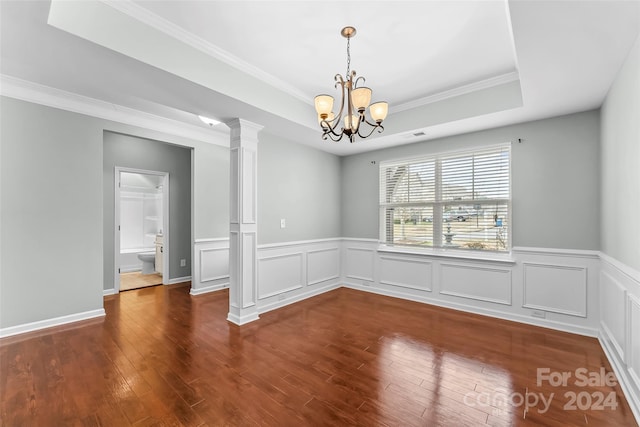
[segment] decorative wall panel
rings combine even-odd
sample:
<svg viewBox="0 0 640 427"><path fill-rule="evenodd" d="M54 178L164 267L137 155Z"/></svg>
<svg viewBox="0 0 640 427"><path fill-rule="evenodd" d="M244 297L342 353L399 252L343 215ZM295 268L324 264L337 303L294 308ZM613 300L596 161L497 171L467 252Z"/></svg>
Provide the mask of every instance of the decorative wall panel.
<svg viewBox="0 0 640 427"><path fill-rule="evenodd" d="M500 269L487 267L447 263L441 263L440 268L441 294L473 299L507 305L511 305L511 271L507 269Z"/></svg>
<svg viewBox="0 0 640 427"><path fill-rule="evenodd" d="M524 298L523 307L582 317L587 317L587 267L576 267L561 265L540 264L532 263L523 263L524 275Z"/></svg>

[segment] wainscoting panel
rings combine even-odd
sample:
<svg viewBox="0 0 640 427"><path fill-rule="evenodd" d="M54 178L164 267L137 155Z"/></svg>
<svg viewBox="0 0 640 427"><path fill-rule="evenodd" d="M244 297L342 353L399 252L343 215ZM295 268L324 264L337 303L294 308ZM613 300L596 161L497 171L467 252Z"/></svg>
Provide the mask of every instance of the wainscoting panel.
<svg viewBox="0 0 640 427"><path fill-rule="evenodd" d="M258 275L256 253L255 249L257 244L257 232L240 232L241 240L242 261L242 269L241 273L243 283L257 283L257 279ZM243 308L247 308L256 304L257 294L256 296L257 291L254 286L242 286L243 295L242 296L242 300Z"/></svg>
<svg viewBox="0 0 640 427"><path fill-rule="evenodd" d="M587 317L587 267L577 267L562 265L557 265L530 263L523 263L524 277L524 300L523 307L576 316Z"/></svg>
<svg viewBox="0 0 640 427"><path fill-rule="evenodd" d="M419 259L411 259L399 257L385 256L380 256L380 284L389 285L420 290L431 292L432 288L432 262L427 260Z"/></svg>
<svg viewBox="0 0 640 427"><path fill-rule="evenodd" d="M506 305L511 305L512 300L511 281L511 271L507 269L501 269L479 266L441 263L440 268L441 294L467 298L483 301Z"/></svg>
<svg viewBox="0 0 640 427"><path fill-rule="evenodd" d="M258 299L257 306L259 313L270 311L336 288L340 286L341 248L341 239L320 239L316 240L287 242L262 245L258 245Z"/></svg>
<svg viewBox="0 0 640 427"><path fill-rule="evenodd" d="M600 309L600 332L599 339L636 418L640 424L640 272L634 270L601 252L600 257L600 287L599 298L601 302Z"/></svg>
<svg viewBox="0 0 640 427"><path fill-rule="evenodd" d="M239 200L235 199L237 197L241 194L240 189L240 181L238 177L239 175L238 171L240 167L239 163L240 159L240 148L230 148L230 179L231 197L235 198L230 203L231 211L230 212L230 222L234 224L239 224L239 212L238 208L239 204Z"/></svg>
<svg viewBox="0 0 640 427"><path fill-rule="evenodd" d="M242 177L243 180L242 185L242 222L254 224L256 221L256 191L254 178L255 174L251 173ZM241 152L241 160L243 164L242 169L244 171L256 171L256 152L242 147Z"/></svg>
<svg viewBox="0 0 640 427"><path fill-rule="evenodd" d="M370 281L374 281L374 269L375 251L371 249L356 247L346 247L346 264L347 268L346 273L346 277L352 279Z"/></svg>
<svg viewBox="0 0 640 427"><path fill-rule="evenodd" d="M260 258L258 262L259 287L258 292L258 299L263 299L286 292L302 288L303 284L303 253L294 253Z"/></svg>
<svg viewBox="0 0 640 427"><path fill-rule="evenodd" d="M200 277L202 283L208 282L229 277L228 265L229 265L229 248L213 248L211 249L204 249L200 251Z"/></svg>
<svg viewBox="0 0 640 427"><path fill-rule="evenodd" d="M608 272L602 271L600 277L600 307L601 317L600 319L602 327L606 329L612 344L621 360L625 360L626 338L627 296L626 289L615 279Z"/></svg>
<svg viewBox="0 0 640 427"><path fill-rule="evenodd" d="M629 339L628 361L627 365L629 370L630 375L635 384L636 389L640 389L640 298L630 295L628 299L629 301L628 305L629 328L628 341Z"/></svg>
<svg viewBox="0 0 640 427"><path fill-rule="evenodd" d="M194 261L191 294L195 295L218 290L225 288L229 286L229 238L216 238L214 239L200 239L195 241L194 246Z"/></svg>
<svg viewBox="0 0 640 427"><path fill-rule="evenodd" d="M338 247L334 247L326 249L312 250L307 253L307 285L314 285L328 281L340 279L340 251Z"/></svg>
<svg viewBox="0 0 640 427"><path fill-rule="evenodd" d="M351 288L535 325L596 337L600 329L598 292L600 269L599 253L594 251L519 247L508 253L482 253L458 250L435 250L384 245L373 239L343 238L342 285Z"/></svg>

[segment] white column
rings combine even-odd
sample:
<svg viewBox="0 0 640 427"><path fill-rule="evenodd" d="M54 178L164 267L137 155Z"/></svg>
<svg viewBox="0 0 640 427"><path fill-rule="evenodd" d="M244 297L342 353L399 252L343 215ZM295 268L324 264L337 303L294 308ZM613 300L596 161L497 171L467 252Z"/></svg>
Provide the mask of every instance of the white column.
<svg viewBox="0 0 640 427"><path fill-rule="evenodd" d="M231 130L230 137L230 288L228 321L240 325L246 324L259 318L256 305L257 299L257 181L258 139L257 134L263 127L241 119L235 119L227 123Z"/></svg>

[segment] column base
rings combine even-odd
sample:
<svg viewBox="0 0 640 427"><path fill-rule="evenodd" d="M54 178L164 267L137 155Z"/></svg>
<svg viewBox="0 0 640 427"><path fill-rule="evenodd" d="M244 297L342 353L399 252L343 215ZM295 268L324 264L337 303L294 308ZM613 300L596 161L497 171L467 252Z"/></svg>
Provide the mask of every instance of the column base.
<svg viewBox="0 0 640 427"><path fill-rule="evenodd" d="M246 313L238 314L229 312L226 320L237 325L243 325L254 321L259 319L258 313L254 309Z"/></svg>

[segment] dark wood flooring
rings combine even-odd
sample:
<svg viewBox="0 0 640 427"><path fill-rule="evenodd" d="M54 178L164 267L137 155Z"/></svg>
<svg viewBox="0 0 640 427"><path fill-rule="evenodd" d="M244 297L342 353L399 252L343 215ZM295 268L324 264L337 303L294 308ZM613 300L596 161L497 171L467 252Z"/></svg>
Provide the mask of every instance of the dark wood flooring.
<svg viewBox="0 0 640 427"><path fill-rule="evenodd" d="M30 426L331 426L353 425L372 426L536 426L636 426L619 384L604 375L612 371L598 340L342 288L263 315L259 321L240 327L227 323L228 295L226 291L193 297L189 295L189 284L140 289L105 298L107 317L0 340L0 425L9 427ZM571 373L566 385L553 385L545 378L538 385L538 369L547 369L552 381L563 372ZM590 378L591 383L582 385L583 377Z"/></svg>

